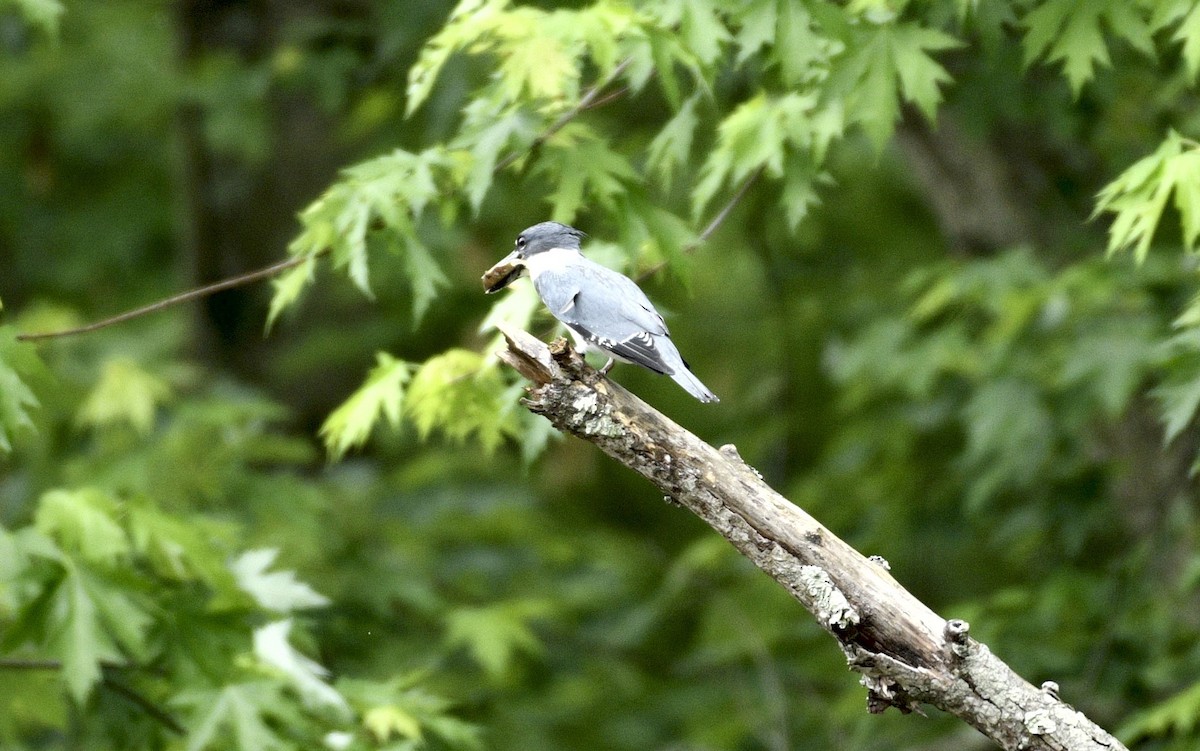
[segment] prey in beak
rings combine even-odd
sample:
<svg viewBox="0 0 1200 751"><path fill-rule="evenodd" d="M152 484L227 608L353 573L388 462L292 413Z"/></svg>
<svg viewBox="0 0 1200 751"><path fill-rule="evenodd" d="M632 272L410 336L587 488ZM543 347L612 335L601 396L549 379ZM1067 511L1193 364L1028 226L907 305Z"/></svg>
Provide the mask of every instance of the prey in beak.
<svg viewBox="0 0 1200 751"><path fill-rule="evenodd" d="M522 258L518 255L518 251L514 251L485 272L481 280L486 293L490 294L500 291L519 278L526 272L526 267Z"/></svg>

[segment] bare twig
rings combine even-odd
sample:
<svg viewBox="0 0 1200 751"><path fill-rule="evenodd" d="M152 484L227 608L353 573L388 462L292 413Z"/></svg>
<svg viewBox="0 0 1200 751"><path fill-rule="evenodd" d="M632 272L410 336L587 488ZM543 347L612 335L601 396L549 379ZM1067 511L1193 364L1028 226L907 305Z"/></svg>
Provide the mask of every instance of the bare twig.
<svg viewBox="0 0 1200 751"><path fill-rule="evenodd" d="M157 312L176 305L276 275L294 267L312 258L324 255L329 252L327 248L314 254L293 257L264 268L181 293L176 295L118 315L79 327L57 331L28 334L19 334L16 338L20 341L38 341L86 333L120 323L151 313Z"/></svg>

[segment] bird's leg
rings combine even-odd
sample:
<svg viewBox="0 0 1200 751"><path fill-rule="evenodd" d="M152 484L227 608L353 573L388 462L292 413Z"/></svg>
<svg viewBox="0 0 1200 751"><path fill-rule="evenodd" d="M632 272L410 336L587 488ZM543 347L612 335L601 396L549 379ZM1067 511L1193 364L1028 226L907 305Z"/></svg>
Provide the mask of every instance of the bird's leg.
<svg viewBox="0 0 1200 751"><path fill-rule="evenodd" d="M615 363L615 359L610 357L604 366L599 369L599 373L603 375L607 375Z"/></svg>

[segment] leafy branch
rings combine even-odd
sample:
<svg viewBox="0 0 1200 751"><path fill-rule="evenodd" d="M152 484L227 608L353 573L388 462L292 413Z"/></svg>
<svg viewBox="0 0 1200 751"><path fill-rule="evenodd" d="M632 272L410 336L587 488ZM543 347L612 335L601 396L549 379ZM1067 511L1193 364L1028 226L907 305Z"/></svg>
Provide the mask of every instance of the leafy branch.
<svg viewBox="0 0 1200 751"><path fill-rule="evenodd" d="M316 259L330 254L332 247L324 247L307 254L297 255L266 267L183 292L137 308L89 324L55 331L17 334L16 339L23 342L36 342L85 334L147 315L159 312L184 303L204 298L223 291L247 285L265 279L274 277ZM585 111L611 103L621 96L624 89L609 94L601 98L601 94L628 69L632 59L625 59L603 80L589 89L574 107L565 112L548 127L526 149L512 152L493 167L492 173L498 173L525 155L537 149L556 133Z"/></svg>
<svg viewBox="0 0 1200 751"><path fill-rule="evenodd" d="M175 734L182 736L186 734L186 729L166 710L139 692L109 675L103 675L100 684L136 705L141 710ZM63 670L63 664L60 660L28 658L0 658L0 670ZM130 670L141 668L132 664L101 661L102 668Z"/></svg>

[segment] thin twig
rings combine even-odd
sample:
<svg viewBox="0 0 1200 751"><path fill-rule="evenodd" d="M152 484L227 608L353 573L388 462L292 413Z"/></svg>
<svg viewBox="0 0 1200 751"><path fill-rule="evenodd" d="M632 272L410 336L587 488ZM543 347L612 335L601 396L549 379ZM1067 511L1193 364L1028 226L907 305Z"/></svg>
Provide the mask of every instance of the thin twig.
<svg viewBox="0 0 1200 751"><path fill-rule="evenodd" d="M753 185L761 176L765 170L765 166L761 166L749 175L738 189L718 212L694 241L690 243L681 250L685 253L690 253L694 251L709 239L725 221L733 210L742 200ZM641 281L653 275L665 267L666 261L664 260L638 275L637 280Z"/></svg>
<svg viewBox="0 0 1200 751"><path fill-rule="evenodd" d="M61 669L61 662L57 660L43 659L8 658L0 660L0 669L7 670L56 670Z"/></svg>
<svg viewBox="0 0 1200 751"><path fill-rule="evenodd" d="M0 671L62 671L62 660L48 660L41 657L0 657ZM149 673L157 675L167 675L163 668L129 662L121 662L117 660L100 660L100 667L113 671L136 671L140 673Z"/></svg>
<svg viewBox="0 0 1200 751"><path fill-rule="evenodd" d="M732 211L742 200L750 188L761 176L765 170L765 166L761 166L750 174L731 198L714 217L698 237L686 250L691 251L708 240L724 222Z"/></svg>
<svg viewBox="0 0 1200 751"><path fill-rule="evenodd" d="M701 233L690 243L682 249L682 253L690 253L696 250L711 237L745 196L748 191L764 172L765 167L760 167L749 175L738 189L712 219ZM665 260L642 272L636 277L636 281L642 281L660 271L666 264ZM555 323L552 328L545 332L542 337L548 336L559 325Z"/></svg>
<svg viewBox="0 0 1200 751"><path fill-rule="evenodd" d="M584 109L589 110L598 108L608 104L620 98L629 92L629 87L622 87L588 104Z"/></svg>
<svg viewBox="0 0 1200 751"><path fill-rule="evenodd" d="M134 703L147 714L178 735L186 735L186 729L165 710L132 688L107 675L100 680L102 685ZM0 658L0 670L61 670L63 666L61 660L32 658ZM101 661L101 666L108 669L132 670L141 668L135 664L107 661Z"/></svg>
<svg viewBox="0 0 1200 751"><path fill-rule="evenodd" d="M186 735L186 730L173 716L146 697L130 687L107 676L101 681L104 686L127 699L137 706L148 715L176 734L181 736Z"/></svg>
<svg viewBox="0 0 1200 751"><path fill-rule="evenodd" d="M142 307L96 322L74 328L56 331L30 334L19 334L16 338L20 341L37 341L86 333L100 329L199 298L275 275L299 265L307 260L329 253L328 249L312 254L293 257L264 268L187 291Z"/></svg>
<svg viewBox="0 0 1200 751"><path fill-rule="evenodd" d="M573 107L564 113L531 143L528 149L511 153L496 163L493 172L497 173L509 166L526 154L536 150L582 112L590 108L615 99L615 95L606 96L603 101L597 101L602 91L622 74L632 63L632 58L627 58L618 64L606 78L592 87Z"/></svg>

